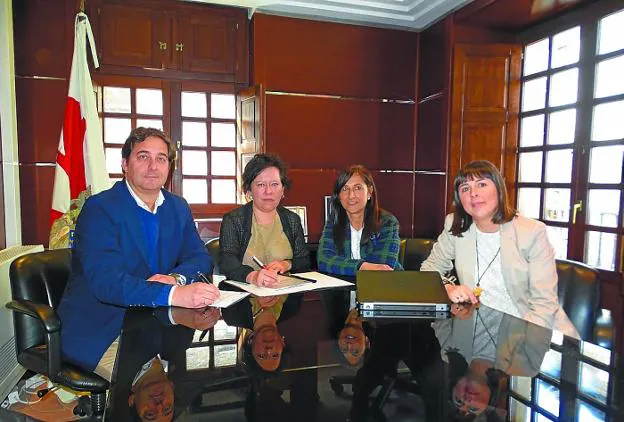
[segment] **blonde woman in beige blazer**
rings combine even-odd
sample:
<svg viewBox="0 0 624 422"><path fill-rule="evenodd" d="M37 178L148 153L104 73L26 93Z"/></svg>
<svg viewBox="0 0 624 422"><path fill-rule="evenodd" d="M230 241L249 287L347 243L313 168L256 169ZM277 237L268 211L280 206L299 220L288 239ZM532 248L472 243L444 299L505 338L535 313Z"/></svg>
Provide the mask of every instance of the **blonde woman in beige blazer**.
<svg viewBox="0 0 624 422"><path fill-rule="evenodd" d="M488 161L474 161L461 168L454 182L454 200L455 212L447 216L443 230L429 257L422 264L421 271L437 271L444 274L452 269L454 259L459 285L445 280L445 288L451 301L457 303L482 301L485 305L519 317L533 323L560 331L567 335L579 338L578 333L559 304L557 292L557 276L554 251L547 238L546 227L543 223L517 215L515 210L508 205L506 188L502 177L496 167Z"/></svg>

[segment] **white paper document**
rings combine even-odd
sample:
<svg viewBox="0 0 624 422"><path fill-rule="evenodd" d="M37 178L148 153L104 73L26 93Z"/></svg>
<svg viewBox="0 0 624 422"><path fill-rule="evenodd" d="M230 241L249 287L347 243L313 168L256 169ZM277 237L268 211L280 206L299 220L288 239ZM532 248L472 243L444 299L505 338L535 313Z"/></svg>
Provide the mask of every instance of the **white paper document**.
<svg viewBox="0 0 624 422"><path fill-rule="evenodd" d="M239 292L223 290L220 290L220 295L219 299L210 305L211 307L222 308L226 308L239 301L243 299L251 293L245 292Z"/></svg>
<svg viewBox="0 0 624 422"><path fill-rule="evenodd" d="M271 288L269 287L260 287L252 284L230 280L224 280L223 282L236 286L256 296L263 297L317 290L354 286L353 283L341 280L327 275L312 271L313 272L298 273L295 275L315 280L315 282L304 282L288 287Z"/></svg>

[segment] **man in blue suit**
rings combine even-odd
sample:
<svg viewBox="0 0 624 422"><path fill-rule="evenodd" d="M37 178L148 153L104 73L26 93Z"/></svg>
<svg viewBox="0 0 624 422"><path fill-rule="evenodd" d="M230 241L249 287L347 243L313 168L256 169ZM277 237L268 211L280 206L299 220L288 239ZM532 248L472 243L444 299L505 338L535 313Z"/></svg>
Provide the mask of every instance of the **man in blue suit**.
<svg viewBox="0 0 624 422"><path fill-rule="evenodd" d="M174 156L174 148L169 138L160 130L140 127L131 132L122 149L122 167L125 177L111 188L89 198L83 207L76 225L74 250L72 258L72 275L58 309L62 324L61 345L64 358L111 380L125 309L131 306L176 306L190 308L202 308L214 302L219 296L219 290L212 284L193 282L198 272L212 272L212 262L197 232L189 206L185 200L162 189L168 177L170 163Z"/></svg>

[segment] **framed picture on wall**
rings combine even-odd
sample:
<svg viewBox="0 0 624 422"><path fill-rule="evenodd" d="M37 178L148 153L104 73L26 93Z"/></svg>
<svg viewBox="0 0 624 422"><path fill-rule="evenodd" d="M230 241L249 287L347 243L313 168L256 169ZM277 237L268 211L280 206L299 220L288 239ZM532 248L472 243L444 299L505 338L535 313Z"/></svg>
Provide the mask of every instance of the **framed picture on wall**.
<svg viewBox="0 0 624 422"><path fill-rule="evenodd" d="M333 208L331 200L332 196L324 196L324 207L325 217L325 221L326 223L329 219L333 210Z"/></svg>
<svg viewBox="0 0 624 422"><path fill-rule="evenodd" d="M307 210L305 206L286 206L284 207L294 212L300 217L304 234L306 238L306 240L308 235L307 214Z"/></svg>

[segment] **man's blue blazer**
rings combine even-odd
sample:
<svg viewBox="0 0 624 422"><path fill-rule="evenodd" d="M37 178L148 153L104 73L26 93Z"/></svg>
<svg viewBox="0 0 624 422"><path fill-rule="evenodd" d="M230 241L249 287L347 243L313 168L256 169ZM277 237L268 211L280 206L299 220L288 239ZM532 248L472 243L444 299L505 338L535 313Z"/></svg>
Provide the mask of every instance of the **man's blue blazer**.
<svg viewBox="0 0 624 422"><path fill-rule="evenodd" d="M84 205L77 222L74 238L74 249L72 257L72 274L58 309L62 325L61 332L61 345L64 358L89 370L93 370L109 346L121 333L125 308L132 306L166 306L172 285L146 281L153 274L150 268L146 242L136 202L130 194L125 181L119 181L111 188L88 199ZM186 276L189 281L194 279L198 271L212 273L212 261L197 232L189 206L184 199L163 190L164 201L157 211L160 223L158 244L159 260L158 274L166 274L174 272Z"/></svg>

